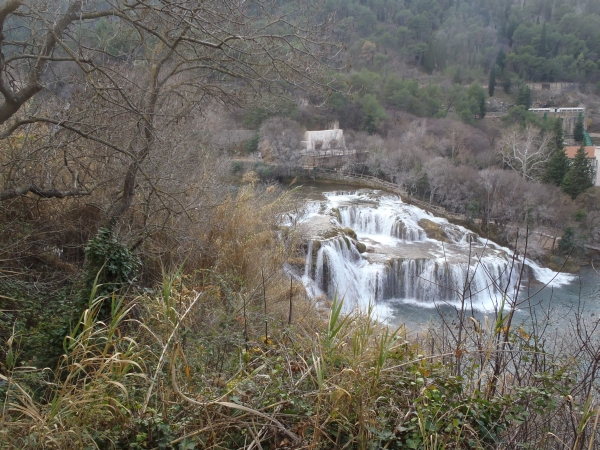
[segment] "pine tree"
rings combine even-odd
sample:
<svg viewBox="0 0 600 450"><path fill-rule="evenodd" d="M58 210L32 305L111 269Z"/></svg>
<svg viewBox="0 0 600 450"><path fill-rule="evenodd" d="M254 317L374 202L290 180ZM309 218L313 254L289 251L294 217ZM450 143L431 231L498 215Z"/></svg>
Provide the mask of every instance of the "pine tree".
<svg viewBox="0 0 600 450"><path fill-rule="evenodd" d="M488 88L488 92L490 97L493 97L496 81L496 71L495 66L493 66L490 71L489 81Z"/></svg>
<svg viewBox="0 0 600 450"><path fill-rule="evenodd" d="M561 187L563 191L574 199L582 192L593 185L593 169L591 163L588 159L586 154L584 144L579 148L563 181Z"/></svg>
<svg viewBox="0 0 600 450"><path fill-rule="evenodd" d="M544 22L542 29L540 43L539 52L539 56L541 57L545 57L547 52L547 38L546 23Z"/></svg>
<svg viewBox="0 0 600 450"><path fill-rule="evenodd" d="M562 119L556 119L553 129L553 136L550 142L550 146L551 156L544 174L543 179L544 182L553 184L560 186L564 179L569 169L569 160L565 152Z"/></svg>
<svg viewBox="0 0 600 450"><path fill-rule="evenodd" d="M581 113L580 112L574 128L574 140L579 143L582 143L584 140L584 130L583 117Z"/></svg>
<svg viewBox="0 0 600 450"><path fill-rule="evenodd" d="M532 103L531 94L531 89L526 84L522 84L519 88L517 96L516 103L518 105L523 105L527 109L531 108Z"/></svg>

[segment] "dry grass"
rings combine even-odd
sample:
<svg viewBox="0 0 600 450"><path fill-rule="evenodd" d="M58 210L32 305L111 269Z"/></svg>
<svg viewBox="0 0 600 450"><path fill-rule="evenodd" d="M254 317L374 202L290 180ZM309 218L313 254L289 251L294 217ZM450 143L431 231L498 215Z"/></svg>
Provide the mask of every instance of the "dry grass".
<svg viewBox="0 0 600 450"><path fill-rule="evenodd" d="M278 227L278 213L290 208L289 199L270 188L247 186L222 203L206 230L211 249L200 257L195 271L184 265L174 271L164 270L162 282L150 293L94 299L64 343L64 355L55 369L39 370L22 361L19 350L20 334L9 337L0 386L3 399L0 421L0 449L39 448L73 449L88 448L211 448L397 449L522 448L589 450L599 448L598 429L600 407L598 403L596 322L573 322L577 345L550 346L539 325L533 332L516 327L512 331L501 317L480 324L471 320L463 325L461 345L454 342L452 326L434 328L417 340L402 327L394 331L376 321L370 310L342 315L342 302L337 299L327 305L307 300L304 289L280 270L286 260L299 257L295 237ZM498 378L493 375L502 336L509 337ZM102 321L97 318L102 305L110 304L110 318Z"/></svg>

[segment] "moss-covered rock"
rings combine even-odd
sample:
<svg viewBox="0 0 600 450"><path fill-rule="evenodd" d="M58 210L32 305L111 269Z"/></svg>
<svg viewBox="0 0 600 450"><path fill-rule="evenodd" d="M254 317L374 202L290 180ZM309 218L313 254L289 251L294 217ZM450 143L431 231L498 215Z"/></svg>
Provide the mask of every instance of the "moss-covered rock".
<svg viewBox="0 0 600 450"><path fill-rule="evenodd" d="M321 247L321 242L322 241L317 240L313 241L313 247L312 249L314 253L318 252L318 251Z"/></svg>
<svg viewBox="0 0 600 450"><path fill-rule="evenodd" d="M567 261L565 256L551 255L546 259L546 264L551 270L569 273L576 273L580 270L580 266L570 257Z"/></svg>
<svg viewBox="0 0 600 450"><path fill-rule="evenodd" d="M359 252L362 253L366 252L367 248L365 244L360 242L356 242L356 247Z"/></svg>
<svg viewBox="0 0 600 450"><path fill-rule="evenodd" d="M341 223L342 219L341 218L341 214L339 209L337 208L332 208L331 210L334 215L338 221L339 222Z"/></svg>
<svg viewBox="0 0 600 450"><path fill-rule="evenodd" d="M426 234L429 239L433 239L447 243L450 243L451 241L443 229L440 225L430 220L426 219L421 219L418 223L420 227L424 230Z"/></svg>
<svg viewBox="0 0 600 450"><path fill-rule="evenodd" d="M357 239L357 237L356 232L352 229L348 227L344 228L342 228L341 231L346 235L355 240Z"/></svg>

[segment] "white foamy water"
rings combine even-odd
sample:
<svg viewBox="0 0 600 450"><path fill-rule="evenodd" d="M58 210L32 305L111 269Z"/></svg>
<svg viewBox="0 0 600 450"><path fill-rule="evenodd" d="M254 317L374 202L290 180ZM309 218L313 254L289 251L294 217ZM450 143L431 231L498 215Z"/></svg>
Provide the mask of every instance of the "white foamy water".
<svg viewBox="0 0 600 450"><path fill-rule="evenodd" d="M347 310L356 306L366 309L373 301L381 314L388 310L388 304L397 303L415 304L428 308L441 304L459 306L464 303L465 307L483 311L495 310L505 296L512 298L516 295L521 263L508 249L482 239L463 227L452 224L417 207L403 203L399 197L379 193L375 191L327 193L325 204L310 206L310 213L303 215L303 221L322 214L329 215L342 228L351 228L356 232L358 241L367 245L367 253L360 254L353 239L342 235L320 241L320 247L313 241L308 246L303 281L310 295L343 296ZM556 286L570 281L571 277L541 267L532 261L526 259L524 273L533 275L538 281ZM443 238L444 242L433 237Z"/></svg>

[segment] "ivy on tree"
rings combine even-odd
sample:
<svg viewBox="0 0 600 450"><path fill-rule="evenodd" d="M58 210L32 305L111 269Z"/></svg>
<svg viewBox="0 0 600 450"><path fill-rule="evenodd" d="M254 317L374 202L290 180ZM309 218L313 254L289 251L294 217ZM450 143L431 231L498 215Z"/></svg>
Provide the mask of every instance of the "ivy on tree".
<svg viewBox="0 0 600 450"><path fill-rule="evenodd" d="M578 150L564 179L561 186L563 191L574 199L582 192L593 185L593 169L591 163L586 154L584 145L582 144Z"/></svg>

